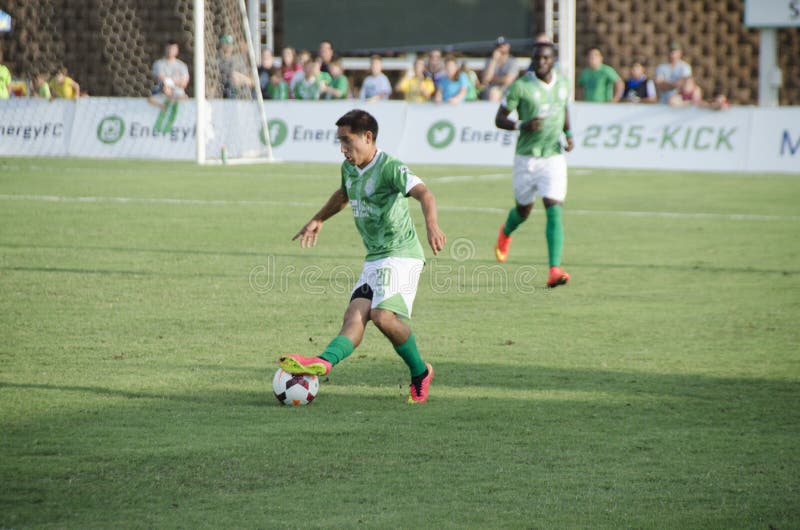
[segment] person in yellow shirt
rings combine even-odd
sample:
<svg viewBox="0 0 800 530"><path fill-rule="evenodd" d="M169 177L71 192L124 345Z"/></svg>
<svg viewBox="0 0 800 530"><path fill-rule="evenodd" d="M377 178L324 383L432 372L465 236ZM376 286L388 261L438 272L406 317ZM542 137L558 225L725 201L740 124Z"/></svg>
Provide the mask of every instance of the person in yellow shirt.
<svg viewBox="0 0 800 530"><path fill-rule="evenodd" d="M425 62L423 58L418 58L414 61L413 68L407 72L405 77L398 82L395 89L398 93L402 94L405 100L409 102L425 102L430 100L436 90L433 80L425 76Z"/></svg>
<svg viewBox="0 0 800 530"><path fill-rule="evenodd" d="M10 70L6 66L2 64L3 61L2 50L0 50L0 99L9 99L10 95L10 85L12 78Z"/></svg>
<svg viewBox="0 0 800 530"><path fill-rule="evenodd" d="M68 76L68 72L66 68L62 68L57 71L54 80L51 81L51 85L53 97L68 99L76 99L80 97L80 87L78 83Z"/></svg>

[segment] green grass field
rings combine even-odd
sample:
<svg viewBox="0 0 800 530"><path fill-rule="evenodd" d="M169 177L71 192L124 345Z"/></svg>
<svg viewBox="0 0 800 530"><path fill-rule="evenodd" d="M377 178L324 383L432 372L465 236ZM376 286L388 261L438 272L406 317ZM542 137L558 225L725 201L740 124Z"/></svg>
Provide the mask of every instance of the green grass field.
<svg viewBox="0 0 800 530"><path fill-rule="evenodd" d="M547 291L544 216L540 210L515 234L509 263L497 266L491 249L511 200L510 170L497 167L413 166L436 194L449 245L424 271L411 322L424 355L437 369L429 403L415 408L406 404L407 370L385 339L371 326L361 347L323 380L318 398L310 407L281 407L270 392L276 357L285 352L317 354L336 333L364 252L348 209L327 223L316 248L303 250L289 240L338 185L338 166L320 164L208 167L174 163L0 158L0 528L764 528L800 528L800 177L783 175L571 170L566 216L565 268L573 275L570 285ZM419 205L411 210L422 230Z"/></svg>

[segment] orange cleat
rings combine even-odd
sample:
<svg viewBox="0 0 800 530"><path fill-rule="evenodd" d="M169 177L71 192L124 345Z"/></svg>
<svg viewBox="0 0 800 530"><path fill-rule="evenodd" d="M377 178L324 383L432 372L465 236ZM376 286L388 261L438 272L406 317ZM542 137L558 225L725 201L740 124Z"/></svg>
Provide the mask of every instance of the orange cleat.
<svg viewBox="0 0 800 530"><path fill-rule="evenodd" d="M550 267L549 276L547 284L548 288L553 288L562 285L566 284L570 278L569 274L564 271L559 267Z"/></svg>
<svg viewBox="0 0 800 530"><path fill-rule="evenodd" d="M501 226L499 230L497 241L495 247L495 256L498 262L504 263L507 260L509 249L510 244L512 240L512 236L506 236L503 231L504 226Z"/></svg>

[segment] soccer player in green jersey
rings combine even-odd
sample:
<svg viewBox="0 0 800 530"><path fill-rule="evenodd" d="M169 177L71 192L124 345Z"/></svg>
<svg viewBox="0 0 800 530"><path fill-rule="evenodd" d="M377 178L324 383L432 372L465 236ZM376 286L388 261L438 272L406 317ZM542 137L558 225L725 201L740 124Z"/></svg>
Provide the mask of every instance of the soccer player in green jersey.
<svg viewBox="0 0 800 530"><path fill-rule="evenodd" d="M329 373L332 367L352 353L362 340L367 323L371 320L392 344L409 369L411 377L409 403L425 403L434 373L432 366L424 361L419 353L414 335L401 317L410 318L418 282L424 263L424 254L410 215L407 196L413 197L421 203L427 229L427 240L434 254L441 252L447 238L439 228L435 198L422 181L401 162L377 148L378 123L373 116L362 110L351 110L337 121L337 134L345 160L341 167L341 185L331 196L326 203L294 237L305 248L314 246L324 222L349 204L367 253L361 274L351 295L340 332L317 358L291 354L280 358L279 365L289 373L323 375Z"/></svg>
<svg viewBox="0 0 800 530"><path fill-rule="evenodd" d="M506 221L500 228L495 249L496 260L506 262L511 241L511 235L529 216L537 196L541 196L546 210L546 235L550 267L547 285L553 287L567 283L570 277L561 267L561 261L564 237L561 216L567 189L567 166L562 150L571 151L574 147L567 109L570 89L567 79L553 70L555 55L552 42L537 42L533 48L531 70L511 84L496 114L495 123L500 129L521 131L516 146L513 170L513 186L516 204L509 212ZM515 110L520 121L513 120L508 117ZM562 133L566 138L566 145L562 146Z"/></svg>

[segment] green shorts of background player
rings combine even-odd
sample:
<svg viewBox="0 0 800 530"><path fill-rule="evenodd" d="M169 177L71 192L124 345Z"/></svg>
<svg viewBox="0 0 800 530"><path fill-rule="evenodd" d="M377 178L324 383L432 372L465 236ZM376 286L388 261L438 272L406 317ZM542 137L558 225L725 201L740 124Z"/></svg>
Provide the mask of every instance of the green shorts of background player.
<svg viewBox="0 0 800 530"><path fill-rule="evenodd" d="M336 122L338 139L345 158L341 168L341 184L319 211L292 239L299 240L302 248L313 247L325 221L350 204L355 223L367 251L363 269L352 293L339 333L317 357L306 357L292 354L280 358L279 365L289 373L323 375L353 352L363 338L367 324L371 321L392 344L395 350L409 368L411 379L408 402L413 404L427 401L430 384L434 376L433 366L423 361L417 346L415 336L404 319L410 318L419 278L424 262L424 254L409 212L408 197L416 198L421 204L427 230L427 240L434 254L443 250L447 236L439 229L435 198L422 181L398 160L378 149L375 143L378 132L378 122L367 112L355 109L347 113Z"/></svg>
<svg viewBox="0 0 800 530"><path fill-rule="evenodd" d="M496 259L504 263L508 256L512 233L528 218L534 206L536 197L541 197L546 211L546 235L549 259L548 288L568 283L570 277L561 267L564 233L561 214L567 188L567 168L563 151L571 151L574 147L567 109L569 99L570 85L565 77L553 71L555 57L552 42L539 42L533 46L531 70L515 81L509 88L495 118L495 126L507 130L519 130L520 134L516 145L513 175L513 184L516 205L510 210L505 222L499 229L495 252ZM519 121L510 119L509 115L516 110Z"/></svg>

